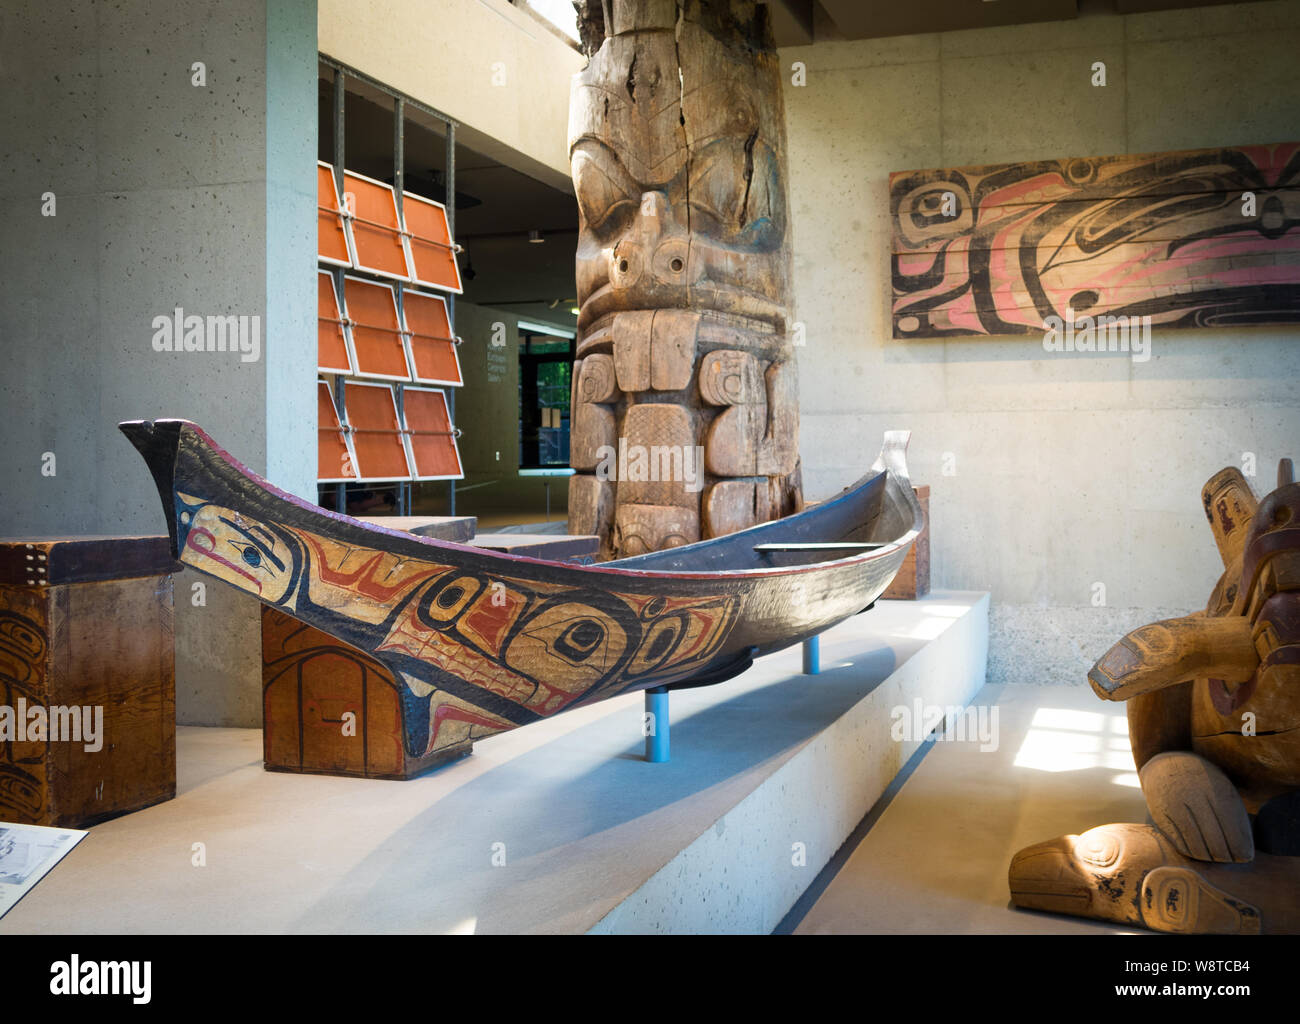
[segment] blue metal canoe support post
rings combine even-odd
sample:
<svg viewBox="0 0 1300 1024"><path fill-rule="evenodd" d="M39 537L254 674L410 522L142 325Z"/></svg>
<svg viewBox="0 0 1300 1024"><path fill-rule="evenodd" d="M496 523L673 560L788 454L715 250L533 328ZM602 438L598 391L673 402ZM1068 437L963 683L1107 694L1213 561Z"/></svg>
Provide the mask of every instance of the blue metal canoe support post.
<svg viewBox="0 0 1300 1024"><path fill-rule="evenodd" d="M820 636L815 636L804 641L802 646L803 664L803 673L809 675L820 674Z"/></svg>
<svg viewBox="0 0 1300 1024"><path fill-rule="evenodd" d="M669 693L663 686L645 690L645 714L643 720L643 731L645 735L646 761L653 763L661 763L669 761L670 745Z"/></svg>

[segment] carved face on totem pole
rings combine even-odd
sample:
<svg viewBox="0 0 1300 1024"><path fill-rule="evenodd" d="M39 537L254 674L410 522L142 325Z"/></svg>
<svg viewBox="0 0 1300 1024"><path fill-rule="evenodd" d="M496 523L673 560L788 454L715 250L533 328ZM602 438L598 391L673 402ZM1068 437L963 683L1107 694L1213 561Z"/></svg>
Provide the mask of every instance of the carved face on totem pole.
<svg viewBox="0 0 1300 1024"><path fill-rule="evenodd" d="M600 9L585 15L584 35L599 46L573 84L570 119L570 162L581 214L576 274L580 314L572 412L570 530L601 535L606 555L627 556L725 534L796 510L801 499L797 473L797 378L790 338L789 236L783 167L784 130L777 61L767 36L764 12L742 2L723 13L701 13L695 3L613 1L609 24Z"/></svg>

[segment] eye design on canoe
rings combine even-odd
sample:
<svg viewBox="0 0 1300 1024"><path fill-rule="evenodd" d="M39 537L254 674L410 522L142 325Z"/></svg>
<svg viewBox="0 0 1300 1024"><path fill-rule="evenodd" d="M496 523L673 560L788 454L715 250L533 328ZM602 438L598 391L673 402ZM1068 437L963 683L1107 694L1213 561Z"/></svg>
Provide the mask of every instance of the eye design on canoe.
<svg viewBox="0 0 1300 1024"><path fill-rule="evenodd" d="M218 520L232 531L239 534L244 540L226 538L233 548L239 551L242 561L251 568L262 567L264 559L268 564L268 572L271 566L280 571L285 570L285 563L273 553L276 540L275 535L259 524L246 524L237 516L233 518L220 516Z"/></svg>
<svg viewBox="0 0 1300 1024"><path fill-rule="evenodd" d="M556 639L553 645L556 652L576 663L584 661L599 649L606 636L605 625L594 619L581 619L568 625Z"/></svg>
<svg viewBox="0 0 1300 1024"><path fill-rule="evenodd" d="M676 638L676 630L670 625L665 628L659 630L654 634L646 654L647 661L653 661L665 654L672 646Z"/></svg>
<svg viewBox="0 0 1300 1024"><path fill-rule="evenodd" d="M435 584L420 601L419 616L432 628L444 628L458 618L475 600L484 589L483 581L474 576L461 574L442 576L445 583L441 586Z"/></svg>
<svg viewBox="0 0 1300 1024"><path fill-rule="evenodd" d="M677 651L683 637L687 631L687 617L677 614L671 614L655 621L647 629L639 647L629 665L629 673L638 675L659 667Z"/></svg>
<svg viewBox="0 0 1300 1024"><path fill-rule="evenodd" d="M584 600L562 599L534 610L506 644L501 656L509 669L533 679L543 679L557 671L557 661L569 675L570 681L564 688L571 693L582 692L619 668L630 644L636 642L641 632L629 609L623 615L613 601L607 609Z"/></svg>

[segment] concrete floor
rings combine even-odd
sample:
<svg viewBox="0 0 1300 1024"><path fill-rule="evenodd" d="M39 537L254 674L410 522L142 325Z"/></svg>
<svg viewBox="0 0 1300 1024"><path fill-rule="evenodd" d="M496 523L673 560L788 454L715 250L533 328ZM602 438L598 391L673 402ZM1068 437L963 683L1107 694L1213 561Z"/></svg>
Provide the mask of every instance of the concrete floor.
<svg viewBox="0 0 1300 1024"><path fill-rule="evenodd" d="M1132 932L1115 925L1015 909L1009 903L1006 871L1013 853L1032 843L1111 822L1145 821L1146 811L1129 749L1124 705L1101 702L1082 680L1077 686L985 686L973 704L998 709L998 749L984 752L976 742L935 741L907 781L852 851L840 851L840 866L813 905L793 929L796 934L1055 934Z"/></svg>

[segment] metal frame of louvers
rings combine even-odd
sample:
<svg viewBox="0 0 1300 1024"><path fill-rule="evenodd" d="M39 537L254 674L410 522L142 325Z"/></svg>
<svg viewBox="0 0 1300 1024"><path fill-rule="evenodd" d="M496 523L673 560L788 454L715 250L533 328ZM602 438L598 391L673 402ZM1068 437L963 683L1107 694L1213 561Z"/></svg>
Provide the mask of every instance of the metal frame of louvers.
<svg viewBox="0 0 1300 1024"><path fill-rule="evenodd" d="M350 435L339 418L331 386L327 380L318 380L318 483L346 483L356 481L356 457Z"/></svg>
<svg viewBox="0 0 1300 1024"><path fill-rule="evenodd" d="M402 214L405 222L404 238L410 278L418 284L459 294L464 291L455 255L455 247L450 236L446 211L443 204L403 190Z"/></svg>
<svg viewBox="0 0 1300 1024"><path fill-rule="evenodd" d="M318 261L337 266L350 267L356 263L352 237L347 218L343 214L332 165L323 161L317 161L318 218Z"/></svg>
<svg viewBox="0 0 1300 1024"><path fill-rule="evenodd" d="M349 333L356 366L356 375L387 380L411 381L411 366L401 319L393 285L347 274L344 281L344 304L349 313L345 327Z"/></svg>
<svg viewBox="0 0 1300 1024"><path fill-rule="evenodd" d="M335 507L343 512L346 502L345 483L396 483L397 505L409 511L413 480L446 480L450 483L449 510L455 509L455 480L464 478L453 423L456 396L443 388L463 385L454 326L454 299L462 290L454 233L455 207L404 190L405 126L409 111L419 110L445 126L447 191L454 196L456 122L450 117L322 54L321 63L333 69L333 163L317 160L319 273L331 279L318 285L318 385L319 420L318 483L335 485ZM393 98L393 185L345 168L346 98L354 80ZM413 423L408 425L406 405L410 394Z"/></svg>
<svg viewBox="0 0 1300 1024"><path fill-rule="evenodd" d="M318 269L318 368L321 372L351 375L357 373L355 355L346 324L346 307L340 300L336 287L333 273L324 269Z"/></svg>
<svg viewBox="0 0 1300 1024"><path fill-rule="evenodd" d="M403 391L403 413L407 432L405 436L410 463L414 467L416 480L433 480L456 479L463 477L463 470L456 441L457 432L451 424L445 391L434 388L406 387Z"/></svg>
<svg viewBox="0 0 1300 1024"><path fill-rule="evenodd" d="M460 387L463 380L457 349L458 340L451 335L450 319L446 301L443 296L402 288L401 303L405 332L414 380L420 383L443 384Z"/></svg>
<svg viewBox="0 0 1300 1024"><path fill-rule="evenodd" d="M464 290L455 256L457 248L450 236L445 205L408 191L402 191L403 203L400 211L393 186L346 169L343 173L344 190L342 202L335 187L333 166L318 160L318 258L325 263L350 268L428 288L459 294Z"/></svg>
<svg viewBox="0 0 1300 1024"><path fill-rule="evenodd" d="M348 379L344 383L345 428L355 454L357 474L355 482L380 482L410 480L413 475L404 427L393 387L389 384Z"/></svg>

